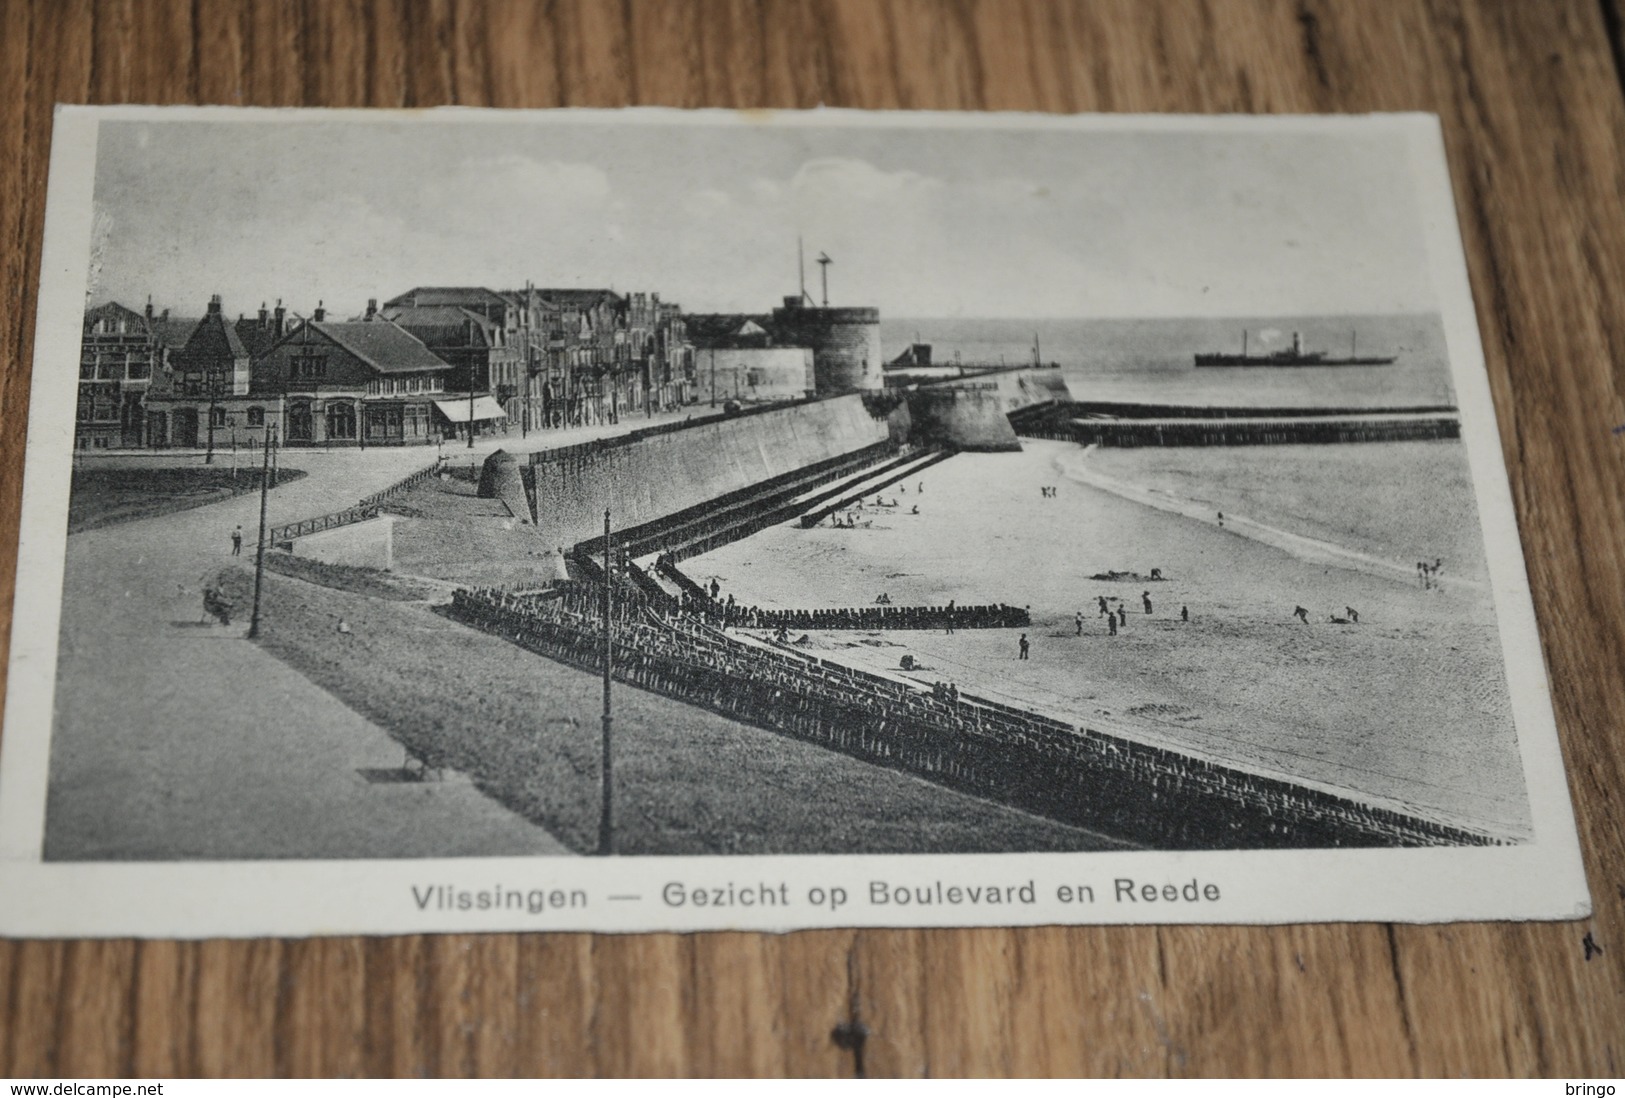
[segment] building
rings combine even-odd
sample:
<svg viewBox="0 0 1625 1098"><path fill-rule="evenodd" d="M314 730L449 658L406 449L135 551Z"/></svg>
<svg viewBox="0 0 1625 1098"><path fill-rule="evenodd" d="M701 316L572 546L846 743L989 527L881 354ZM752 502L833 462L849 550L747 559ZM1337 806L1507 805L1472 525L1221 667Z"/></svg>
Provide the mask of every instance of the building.
<svg viewBox="0 0 1625 1098"><path fill-rule="evenodd" d="M477 310L464 305L441 304L386 305L382 316L407 331L452 367L446 378L447 392L484 393L493 399L504 415L475 421L489 431L504 426L509 418L522 417L528 379L525 328L516 323L519 312L502 306ZM365 320L379 316L376 301L369 301Z"/></svg>
<svg viewBox="0 0 1625 1098"><path fill-rule="evenodd" d="M86 311L83 323L77 402L75 444L80 449L140 448L146 445L146 425L143 399L156 371L161 375L167 349L160 337L149 305L146 314L138 313L113 301Z"/></svg>
<svg viewBox="0 0 1625 1098"><path fill-rule="evenodd" d="M250 356L232 323L225 319L219 294L212 296L204 317L191 326L183 345L168 352L166 368L153 379L145 395L148 447L204 448L211 452L221 445L248 441L237 429L246 428L250 378ZM262 410L256 428L264 428Z"/></svg>
<svg viewBox="0 0 1625 1098"><path fill-rule="evenodd" d="M448 393L445 380L453 367L403 328L375 313L369 320L330 322L319 307L310 320L300 322L270 346L253 367L251 395L265 405L279 402L283 441L292 446L375 446L437 443L444 435L466 433L471 402L479 421L502 417L501 409L492 410L489 396Z"/></svg>
<svg viewBox="0 0 1625 1098"><path fill-rule="evenodd" d="M778 344L766 318L742 314L692 314L686 318L686 330L694 351L694 390L698 401L712 405L732 399L743 402L803 399L815 391L814 353L810 347Z"/></svg>

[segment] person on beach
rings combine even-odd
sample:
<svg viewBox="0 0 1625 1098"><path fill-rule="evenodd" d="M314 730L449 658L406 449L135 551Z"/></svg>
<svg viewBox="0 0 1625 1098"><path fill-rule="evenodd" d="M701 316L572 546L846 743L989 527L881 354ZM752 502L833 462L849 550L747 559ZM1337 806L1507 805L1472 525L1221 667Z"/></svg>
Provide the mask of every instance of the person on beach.
<svg viewBox="0 0 1625 1098"><path fill-rule="evenodd" d="M1351 607L1346 606L1345 611L1348 619L1351 623L1358 624L1359 620L1358 612Z"/></svg>
<svg viewBox="0 0 1625 1098"><path fill-rule="evenodd" d="M923 494L923 482L920 482L917 486L917 491L919 494Z"/></svg>
<svg viewBox="0 0 1625 1098"><path fill-rule="evenodd" d="M1300 605L1294 608L1293 615L1301 620L1304 624L1308 624L1308 613L1306 609Z"/></svg>
<svg viewBox="0 0 1625 1098"><path fill-rule="evenodd" d="M945 633L951 636L954 632L955 601L951 599L946 608L946 624Z"/></svg>
<svg viewBox="0 0 1625 1098"><path fill-rule="evenodd" d="M1118 624L1116 615L1108 614L1109 635L1114 637L1118 635Z"/></svg>
<svg viewBox="0 0 1625 1098"><path fill-rule="evenodd" d="M1189 617L1188 606L1182 606L1181 611L1181 620L1184 622L1189 622Z"/></svg>
<svg viewBox="0 0 1625 1098"><path fill-rule="evenodd" d="M231 534L232 550L232 556L240 556L241 552L243 537L241 525L237 525Z"/></svg>
<svg viewBox="0 0 1625 1098"><path fill-rule="evenodd" d="M1224 526L1224 516L1222 511L1217 513L1218 522L1218 526L1223 529Z"/></svg>
<svg viewBox="0 0 1625 1098"><path fill-rule="evenodd" d="M1119 605L1117 614L1120 626L1126 626L1126 606Z"/></svg>
<svg viewBox="0 0 1625 1098"><path fill-rule="evenodd" d="M1103 596L1097 596L1097 600L1099 609L1099 614L1104 615L1109 615L1109 611L1106 598Z"/></svg>
<svg viewBox="0 0 1625 1098"><path fill-rule="evenodd" d="M1149 596L1149 591L1142 591L1142 600L1145 614L1149 615L1153 612L1152 601Z"/></svg>
<svg viewBox="0 0 1625 1098"><path fill-rule="evenodd" d="M1076 635L1081 636L1083 625L1083 616L1080 609L1075 615Z"/></svg>
<svg viewBox="0 0 1625 1098"><path fill-rule="evenodd" d="M1025 633L1020 636L1019 643L1019 652L1018 659L1023 660L1029 660L1029 655L1030 643Z"/></svg>

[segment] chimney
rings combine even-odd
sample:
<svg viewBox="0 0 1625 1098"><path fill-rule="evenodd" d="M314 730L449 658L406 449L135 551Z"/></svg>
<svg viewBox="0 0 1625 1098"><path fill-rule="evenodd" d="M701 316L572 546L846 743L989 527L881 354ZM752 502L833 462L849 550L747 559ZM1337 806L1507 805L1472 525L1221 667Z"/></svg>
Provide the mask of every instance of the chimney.
<svg viewBox="0 0 1625 1098"><path fill-rule="evenodd" d="M323 301L319 300L317 306L313 312L312 320L316 322L321 322L325 320L325 310Z"/></svg>
<svg viewBox="0 0 1625 1098"><path fill-rule="evenodd" d="M221 298L219 294L213 294L207 309L208 314L215 315L221 314L222 308Z"/></svg>
<svg viewBox="0 0 1625 1098"><path fill-rule="evenodd" d="M370 321L376 319L377 313L377 299L373 298L369 298L367 304L365 319Z"/></svg>
<svg viewBox="0 0 1625 1098"><path fill-rule="evenodd" d="M285 334L285 321L286 313L280 298L278 300L273 313L274 320L273 324L274 335L279 338Z"/></svg>
<svg viewBox="0 0 1625 1098"><path fill-rule="evenodd" d="M153 319L154 315L153 305L150 293L147 297L145 308L145 316L149 321Z"/></svg>
<svg viewBox="0 0 1625 1098"><path fill-rule="evenodd" d="M166 322L169 320L170 312L169 308L166 307L162 312L161 319Z"/></svg>
<svg viewBox="0 0 1625 1098"><path fill-rule="evenodd" d="M259 328L264 329L268 327L269 323L269 312L263 300L258 312L258 324Z"/></svg>

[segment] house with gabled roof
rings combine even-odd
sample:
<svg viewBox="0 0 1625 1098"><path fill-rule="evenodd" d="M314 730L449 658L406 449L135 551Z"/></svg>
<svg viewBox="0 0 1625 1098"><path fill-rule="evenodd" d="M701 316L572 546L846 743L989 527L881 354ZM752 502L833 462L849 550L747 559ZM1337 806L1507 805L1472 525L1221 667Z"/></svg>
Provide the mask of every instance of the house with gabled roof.
<svg viewBox="0 0 1625 1098"><path fill-rule="evenodd" d="M145 445L145 412L142 400L156 370L161 372L165 349L156 336L150 304L145 315L112 301L86 310L83 323L78 380L75 443L81 449L138 448Z"/></svg>
<svg viewBox="0 0 1625 1098"><path fill-rule="evenodd" d="M252 394L279 398L283 405L283 439L288 445L355 446L430 444L470 422L469 405L486 421L503 418L499 408L492 417L487 395L483 405L448 392L446 382L451 366L407 330L374 312L369 319L330 322L319 307L311 318L295 325L253 364Z"/></svg>

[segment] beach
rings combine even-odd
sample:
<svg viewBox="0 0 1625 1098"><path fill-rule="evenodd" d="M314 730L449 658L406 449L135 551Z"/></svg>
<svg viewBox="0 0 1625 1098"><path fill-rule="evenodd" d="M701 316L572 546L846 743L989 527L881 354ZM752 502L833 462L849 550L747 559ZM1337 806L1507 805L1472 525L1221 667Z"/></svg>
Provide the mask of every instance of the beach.
<svg viewBox="0 0 1625 1098"><path fill-rule="evenodd" d="M1089 465L1097 456L1067 442L1024 440L1021 454L960 454L883 495L897 507L864 506L857 529L784 525L684 563L687 573L748 605L809 608L871 605L883 592L895 605L1007 603L1031 608L1031 628L956 632L816 632L807 644L824 656L928 685L936 681L1073 722L1513 839L1528 835L1528 814L1493 608L1463 549L1452 548L1467 572L1424 590L1407 551L1371 543L1340 545L1331 484L1321 494L1307 477L1336 475L1343 455L1355 466L1382 460L1384 445L1323 448L1328 460L1308 465L1265 447L1222 463L1277 462L1300 475L1299 508L1307 513L1318 493L1330 517L1263 508L1256 519L1238 510L1222 528L1201 501L1179 500L1167 489L1173 460L1145 450L1112 455L1109 477ZM1119 635L1109 636L1097 599L1128 611ZM1113 571L1148 576L1155 567L1165 579L1091 579ZM1429 460L1448 468L1460 451L1435 450ZM1385 489L1395 501L1424 474ZM1018 660L1018 633L1029 635L1031 659ZM1162 490L1164 507L1132 497ZM905 653L921 666L911 673L899 670ZM1352 607L1360 623L1334 624Z"/></svg>

